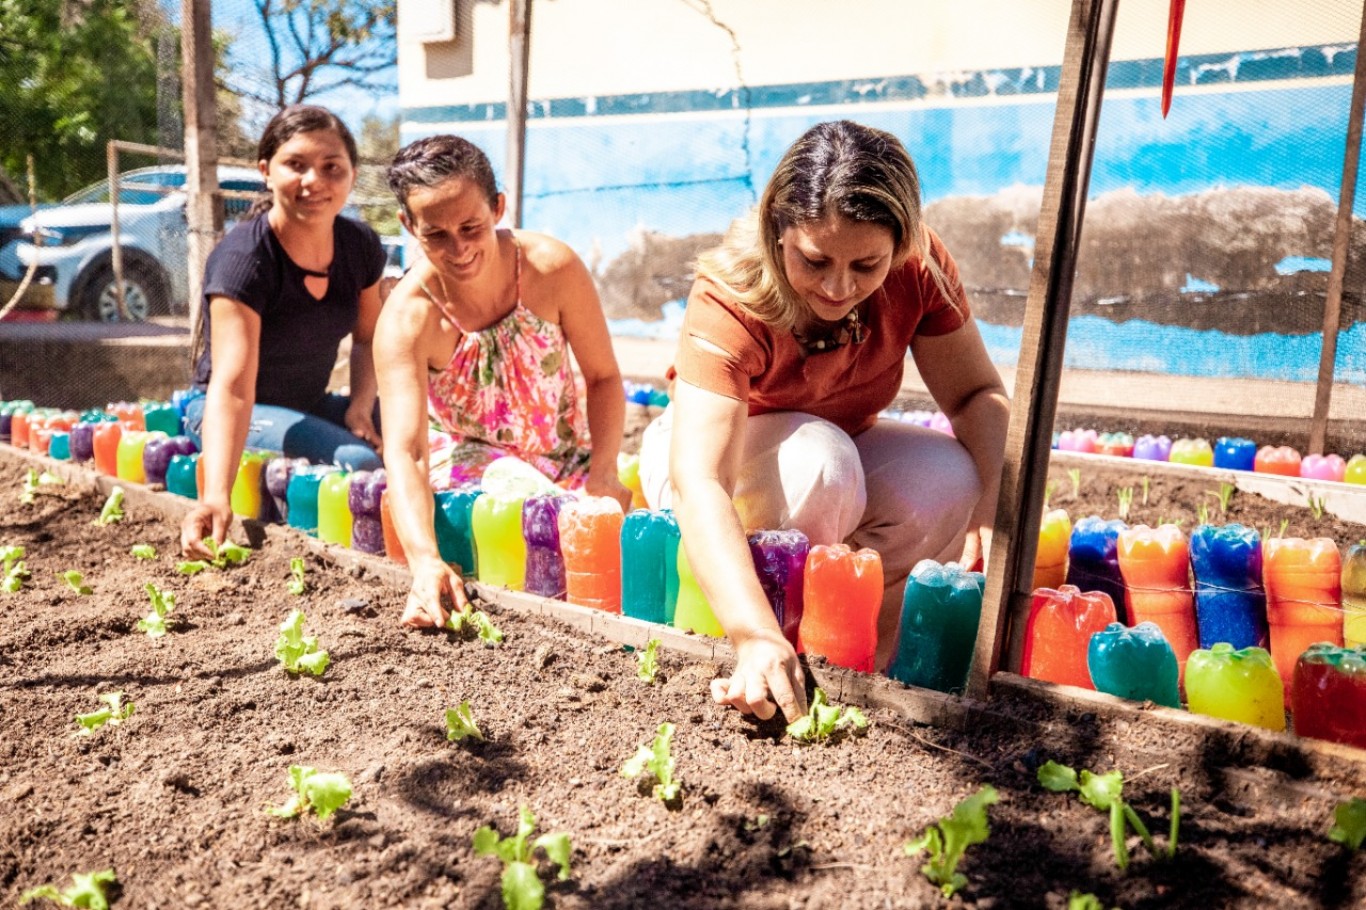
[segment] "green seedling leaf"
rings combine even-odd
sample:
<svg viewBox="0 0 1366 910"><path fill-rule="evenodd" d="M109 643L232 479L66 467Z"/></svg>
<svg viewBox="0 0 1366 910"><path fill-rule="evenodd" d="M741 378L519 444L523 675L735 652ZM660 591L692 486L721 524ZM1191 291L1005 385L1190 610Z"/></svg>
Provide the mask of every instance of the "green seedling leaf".
<svg viewBox="0 0 1366 910"><path fill-rule="evenodd" d="M1072 768L1059 764L1051 759L1038 768L1037 777L1039 783L1047 789L1054 792L1067 792L1074 791L1079 789L1077 774Z"/></svg>
<svg viewBox="0 0 1366 910"><path fill-rule="evenodd" d="M657 649L660 643L659 639L650 639L643 651L638 651L636 655L638 663L637 676L647 684L653 684L658 673Z"/></svg>
<svg viewBox="0 0 1366 910"><path fill-rule="evenodd" d="M81 729L77 731L79 735L90 735L96 730L106 725L115 726L133 715L135 708L134 703L130 701L121 705L124 693L120 692L112 692L97 696L99 700L105 703L105 707L87 714L78 714L75 718Z"/></svg>
<svg viewBox="0 0 1366 910"><path fill-rule="evenodd" d="M6 593L17 593L22 587L24 580L31 576L22 560L11 564L6 561L4 578L0 585Z"/></svg>
<svg viewBox="0 0 1366 910"><path fill-rule="evenodd" d="M452 612L447 623L448 628L464 637L468 637L472 634L489 647L497 647L504 639L504 635L493 623L486 613L475 609L467 604L464 609Z"/></svg>
<svg viewBox="0 0 1366 910"><path fill-rule="evenodd" d="M658 780L653 790L654 797L666 803L676 800L681 795L681 782L675 779L674 772L676 761L671 755L671 740L676 728L673 723L665 722L660 724L653 742L649 745L642 745L634 756L621 767L620 776L627 778L636 778L647 770Z"/></svg>
<svg viewBox="0 0 1366 910"><path fill-rule="evenodd" d="M68 570L57 574L70 588L80 595L88 595L93 594L93 589L84 583L83 574L76 570Z"/></svg>
<svg viewBox="0 0 1366 910"><path fill-rule="evenodd" d="M7 570L12 565L26 557L26 551L24 547L20 545L7 545L0 548L0 560Z"/></svg>
<svg viewBox="0 0 1366 910"><path fill-rule="evenodd" d="M1118 770L1098 775L1083 769L1079 775L1072 769L1049 760L1037 770L1037 779L1042 786L1054 792L1076 792L1084 803L1109 814L1112 844L1117 864L1121 870L1128 870L1129 854L1127 847L1127 830L1131 826L1153 856L1159 856L1150 833L1140 817L1122 798L1123 774ZM1168 848L1165 855L1174 857L1179 820L1179 795L1173 787L1173 811Z"/></svg>
<svg viewBox="0 0 1366 910"><path fill-rule="evenodd" d="M1366 800L1354 797L1337 805L1334 812L1335 822L1328 835L1329 839L1345 846L1354 852L1360 849L1366 840Z"/></svg>
<svg viewBox="0 0 1366 910"><path fill-rule="evenodd" d="M97 526L106 526L124 519L123 503L125 495L124 490L118 486L114 486L104 504L99 517L93 522Z"/></svg>
<svg viewBox="0 0 1366 910"><path fill-rule="evenodd" d="M1067 907L1067 910L1106 910L1104 904L1096 895L1089 893L1082 893L1074 890L1070 894Z"/></svg>
<svg viewBox="0 0 1366 910"><path fill-rule="evenodd" d="M495 855L505 864L501 881L504 906L510 910L540 910L544 902L544 886L537 875L534 863L534 851L539 848L559 867L557 878L562 882L570 878L570 861L572 846L569 835L563 832L544 834L531 843L527 842L535 827L535 817L525 805L520 810L517 834L502 839L492 827L483 826L474 833L472 841L473 850L478 856Z"/></svg>
<svg viewBox="0 0 1366 910"><path fill-rule="evenodd" d="M268 813L277 817L294 818L312 809L320 820L325 820L348 802L353 792L352 785L344 774L331 772L318 772L315 768L292 764L289 769L290 783L296 794L282 806L266 808Z"/></svg>
<svg viewBox="0 0 1366 910"><path fill-rule="evenodd" d="M1072 468L1067 470L1067 474L1071 483L1072 489L1072 499L1078 498L1081 482L1081 470L1078 468Z"/></svg>
<svg viewBox="0 0 1366 910"><path fill-rule="evenodd" d="M301 596L307 589L305 578L305 565L303 557L292 557L290 563L291 581L286 585L289 593L296 596Z"/></svg>
<svg viewBox="0 0 1366 910"><path fill-rule="evenodd" d="M175 569L178 573L189 576L192 576L210 567L208 561L200 560L193 561L182 561L177 563Z"/></svg>
<svg viewBox="0 0 1366 910"><path fill-rule="evenodd" d="M275 653L286 672L297 673L305 672L317 676L322 675L329 664L330 659L327 651L319 649L317 637L305 637L302 630L306 618L302 611L293 610L279 628L281 633L276 643Z"/></svg>
<svg viewBox="0 0 1366 910"><path fill-rule="evenodd" d="M155 638L164 636L167 631L166 617L175 606L175 595L170 592L163 592L153 583L149 582L143 587L150 599L152 610L145 618L138 621L137 626L138 630L146 633L148 637Z"/></svg>
<svg viewBox="0 0 1366 910"><path fill-rule="evenodd" d="M505 866L501 880L501 890L504 906L510 910L540 910L544 905L545 889L543 883L539 880L535 867L529 863L514 861Z"/></svg>
<svg viewBox="0 0 1366 910"><path fill-rule="evenodd" d="M930 859L920 870L932 882L940 887L946 898L967 885L967 878L955 870L967 847L985 842L990 833L987 810L989 806L999 801L997 790L986 784L974 794L959 802L952 811L951 815L928 827L920 837L906 843L903 848L907 856L914 856L923 851L928 853Z"/></svg>
<svg viewBox="0 0 1366 910"><path fill-rule="evenodd" d="M1115 803L1122 803L1123 777L1122 772L1115 770L1102 775L1096 775L1086 770L1081 770L1079 778L1079 790L1082 800L1093 807L1106 812Z"/></svg>
<svg viewBox="0 0 1366 910"><path fill-rule="evenodd" d="M1179 789L1174 786L1171 791L1171 814L1169 830L1169 837L1166 854L1168 859L1174 858L1177 852L1181 812L1181 805Z"/></svg>
<svg viewBox="0 0 1366 910"><path fill-rule="evenodd" d="M202 540L204 545L213 556L209 564L221 570L231 565L240 565L245 563L251 555L251 549L226 540L221 546L216 544L212 537L207 537Z"/></svg>
<svg viewBox="0 0 1366 910"><path fill-rule="evenodd" d="M154 546L147 544L136 544L130 548L130 554L140 560L155 560L158 554Z"/></svg>
<svg viewBox="0 0 1366 910"><path fill-rule="evenodd" d="M470 737L483 741L485 737L473 719L470 704L467 700L462 702L458 708L446 710L445 714L447 729L447 740L452 741L458 741Z"/></svg>
<svg viewBox="0 0 1366 910"><path fill-rule="evenodd" d="M89 873L72 873L72 883L67 889L59 890L55 885L49 884L24 891L20 897L19 904L26 904L32 901L42 899L50 900L64 907L83 908L90 910L109 910L110 904L105 888L117 882L115 871L112 868Z"/></svg>
<svg viewBox="0 0 1366 910"><path fill-rule="evenodd" d="M868 726L868 721L861 711L855 707L830 705L823 690L819 687L814 690L808 713L787 727L787 733L795 739L805 742L825 742L835 738L837 734L846 731L852 732L864 729Z"/></svg>

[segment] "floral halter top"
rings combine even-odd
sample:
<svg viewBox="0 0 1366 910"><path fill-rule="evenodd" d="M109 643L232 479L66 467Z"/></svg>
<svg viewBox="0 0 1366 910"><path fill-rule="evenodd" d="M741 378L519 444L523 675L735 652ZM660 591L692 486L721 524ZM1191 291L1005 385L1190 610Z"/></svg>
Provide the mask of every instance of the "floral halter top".
<svg viewBox="0 0 1366 910"><path fill-rule="evenodd" d="M489 327L473 332L463 330L446 305L423 284L423 291L461 333L450 361L441 371L429 369L428 386L430 481L435 491L478 482L489 462L510 455L523 459L560 486L572 489L582 486L587 477L590 447L585 415L579 405L580 392L569 358L562 326L544 320L522 304L520 280L522 252L514 235L516 302L511 311Z"/></svg>

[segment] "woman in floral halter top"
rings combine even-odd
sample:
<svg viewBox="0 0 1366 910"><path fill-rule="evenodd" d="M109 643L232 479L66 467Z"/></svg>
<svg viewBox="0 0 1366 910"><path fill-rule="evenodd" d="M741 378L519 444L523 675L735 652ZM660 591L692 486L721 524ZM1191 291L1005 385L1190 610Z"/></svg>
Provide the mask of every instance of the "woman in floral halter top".
<svg viewBox="0 0 1366 910"><path fill-rule="evenodd" d="M542 234L496 229L506 207L485 154L468 141L448 135L419 140L400 151L387 173L405 228L416 237L425 255L394 288L381 314L375 338L390 510L414 580L402 621L416 627L445 624L449 608L465 605L462 579L440 557L435 538L433 492L479 481L489 462L507 455L522 459L563 488L614 497L629 507L630 495L617 479L616 462L624 425L624 394L607 327L590 275L575 253L562 242ZM582 374L582 390L570 363L571 350Z"/></svg>

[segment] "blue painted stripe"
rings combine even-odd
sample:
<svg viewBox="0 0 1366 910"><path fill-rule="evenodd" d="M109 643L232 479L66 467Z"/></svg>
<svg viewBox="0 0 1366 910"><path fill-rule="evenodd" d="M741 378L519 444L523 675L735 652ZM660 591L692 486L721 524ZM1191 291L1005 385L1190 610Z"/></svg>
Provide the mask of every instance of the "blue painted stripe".
<svg viewBox="0 0 1366 910"><path fill-rule="evenodd" d="M1053 94L1058 90L1061 66L994 68L942 77L907 75L879 78L765 85L717 90L688 90L533 100L528 103L528 119L738 110L921 100L928 97L965 99ZM1357 50L1351 44L1299 47L1180 57L1175 83L1179 86L1290 80L1353 75ZM506 102L496 102L404 108L401 115L408 123L431 123L503 121L506 117ZM1163 61L1159 58L1111 62L1106 87L1113 90L1160 87Z"/></svg>

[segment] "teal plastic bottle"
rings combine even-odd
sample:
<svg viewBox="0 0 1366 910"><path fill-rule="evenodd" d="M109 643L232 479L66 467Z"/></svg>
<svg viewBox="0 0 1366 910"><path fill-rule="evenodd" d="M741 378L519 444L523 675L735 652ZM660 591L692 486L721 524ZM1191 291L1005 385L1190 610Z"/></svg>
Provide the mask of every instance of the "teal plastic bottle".
<svg viewBox="0 0 1366 910"><path fill-rule="evenodd" d="M679 595L680 583L678 571L678 553L681 542L681 533L672 510L666 509L660 511L665 517L667 533L665 539L665 618L664 622L669 625L674 625L677 600Z"/></svg>
<svg viewBox="0 0 1366 910"><path fill-rule="evenodd" d="M143 409L145 428L148 432L162 431L169 437L174 437L180 435L182 431L180 412L170 403L149 401L143 404Z"/></svg>
<svg viewBox="0 0 1366 910"><path fill-rule="evenodd" d="M966 571L956 562L941 564L933 560L922 560L913 569L906 584L897 648L886 674L906 684L948 692L960 692L965 688L975 646L981 611L985 577L983 573Z"/></svg>
<svg viewBox="0 0 1366 910"><path fill-rule="evenodd" d="M200 457L199 453L172 456L168 465L166 473L166 487L168 492L193 500L198 498L198 490L196 474L197 462Z"/></svg>
<svg viewBox="0 0 1366 910"><path fill-rule="evenodd" d="M299 529L313 536L317 536L319 515L318 503L320 484L325 475L335 472L337 468L329 466L315 466L297 470L291 475L286 490L287 520L288 525Z"/></svg>
<svg viewBox="0 0 1366 910"><path fill-rule="evenodd" d="M477 552L472 524L472 512L474 503L483 492L479 486L469 485L452 490L439 491L435 495L435 507L434 524L439 553L443 561L455 564L459 567L457 571L467 580L478 579Z"/></svg>
<svg viewBox="0 0 1366 910"><path fill-rule="evenodd" d="M1098 691L1136 701L1147 701L1173 708L1181 707L1178 685L1178 662L1173 648L1155 623L1143 622L1132 628L1114 622L1092 636L1088 648L1087 664L1093 684Z"/></svg>
<svg viewBox="0 0 1366 910"><path fill-rule="evenodd" d="M622 611L624 615L663 625L669 621L667 575L668 545L672 537L675 560L678 534L677 526L671 514L647 509L636 509L625 515L621 533L622 597ZM676 580L677 572L675 564L674 575Z"/></svg>

